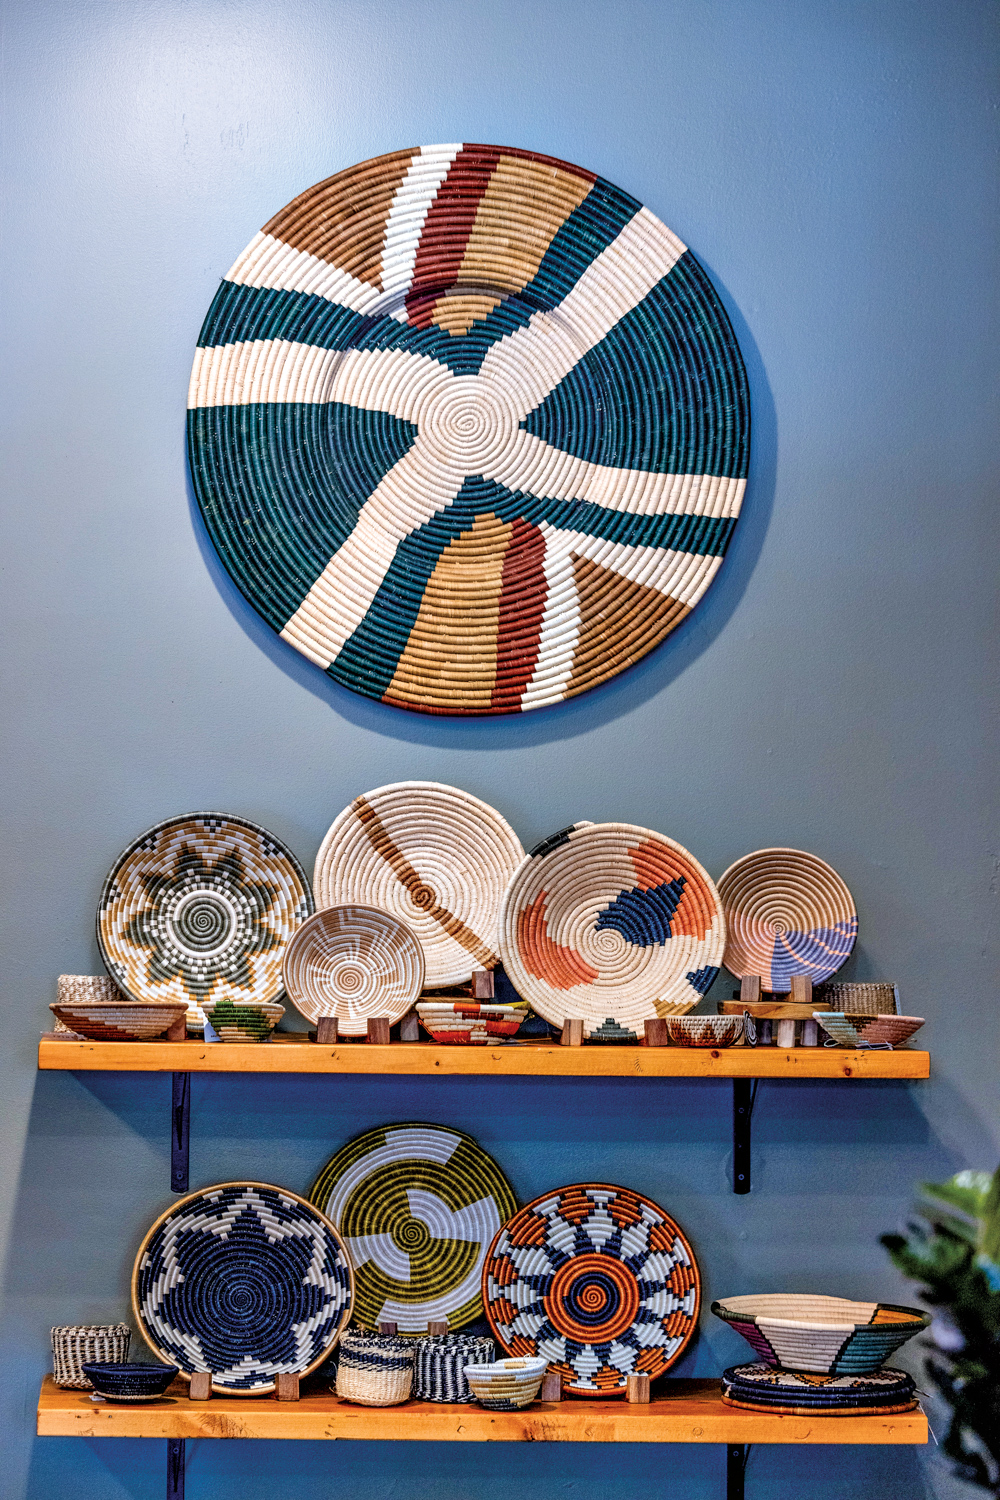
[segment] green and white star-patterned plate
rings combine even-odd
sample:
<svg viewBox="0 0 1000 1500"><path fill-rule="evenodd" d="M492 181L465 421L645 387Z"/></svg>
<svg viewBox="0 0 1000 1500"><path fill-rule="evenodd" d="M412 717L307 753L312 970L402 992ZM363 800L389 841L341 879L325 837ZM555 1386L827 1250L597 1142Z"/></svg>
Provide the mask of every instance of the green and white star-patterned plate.
<svg viewBox="0 0 1000 1500"><path fill-rule="evenodd" d="M294 855L270 832L240 817L200 812L176 817L152 827L122 853L106 879L97 914L97 938L105 965L119 987L135 1001L182 1000L188 1005L188 1026L204 1025L203 1002L227 999L242 1005L272 1002L282 993L282 958L288 940L315 907L309 881Z"/></svg>
<svg viewBox="0 0 1000 1500"><path fill-rule="evenodd" d="M406 1123L365 1131L337 1152L320 1174L307 1196L336 1226L348 1246L355 1270L354 1319L369 1329L384 1321L395 1321L401 1334L425 1334L429 1321L446 1320L452 1329L462 1328L482 1316L481 1273L487 1249L503 1223L517 1210L513 1191L498 1166L471 1137L459 1131L422 1123Z"/></svg>

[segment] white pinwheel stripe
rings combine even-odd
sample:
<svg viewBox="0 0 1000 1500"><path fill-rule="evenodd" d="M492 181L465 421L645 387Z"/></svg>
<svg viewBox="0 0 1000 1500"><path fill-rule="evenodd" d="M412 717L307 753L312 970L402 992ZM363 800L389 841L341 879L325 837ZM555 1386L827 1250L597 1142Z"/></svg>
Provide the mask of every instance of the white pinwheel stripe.
<svg viewBox="0 0 1000 1500"><path fill-rule="evenodd" d="M562 544L562 535L543 525L542 531L547 540L543 566L547 588L535 670L521 697L523 709L561 700L572 673L575 648L579 635L581 616L570 546Z"/></svg>
<svg viewBox="0 0 1000 1500"><path fill-rule="evenodd" d="M368 313L378 302L382 294L377 286L359 279L340 267L307 252L296 249L278 238L260 230L227 274L225 280L230 283L261 289L289 291L315 295L357 312Z"/></svg>
<svg viewBox="0 0 1000 1500"><path fill-rule="evenodd" d="M387 219L381 266L383 292L401 300L410 288L420 239L429 209L454 160L462 148L461 144L449 144L422 148L413 158L409 169L396 192ZM406 318L405 309L400 309L397 315L403 322Z"/></svg>
<svg viewBox="0 0 1000 1500"><path fill-rule="evenodd" d="M520 428L501 461L484 476L503 484L508 488L543 498L587 501L617 512L652 515L676 514L734 518L739 514L746 480L699 474L655 473L649 470L620 468L598 464L573 456Z"/></svg>
<svg viewBox="0 0 1000 1500"><path fill-rule="evenodd" d="M399 542L453 502L466 478L465 469L448 465L418 439L388 472L361 508L354 529L333 557L279 635L325 669L333 662L365 616L393 560Z"/></svg>
<svg viewBox="0 0 1000 1500"><path fill-rule="evenodd" d="M396 1280L408 1283L411 1274L410 1257L397 1246L390 1233L345 1237L355 1272L371 1259L383 1273Z"/></svg>
<svg viewBox="0 0 1000 1500"><path fill-rule="evenodd" d="M324 404L338 402L369 410L378 410L416 422L427 405L454 376L449 368L427 355L398 350L335 350L288 340L273 339L197 348L187 400L189 409L271 403Z"/></svg>
<svg viewBox="0 0 1000 1500"><path fill-rule="evenodd" d="M497 383L523 419L543 401L576 364L620 322L674 266L687 247L645 208L641 208L613 241L588 266L563 300L551 311L535 312L527 325L490 346L480 368L481 378Z"/></svg>
<svg viewBox="0 0 1000 1500"><path fill-rule="evenodd" d="M416 1162L428 1160L443 1166L447 1164L462 1143L462 1138L436 1126L426 1129L394 1129L386 1131L385 1143L376 1150L368 1151L340 1176L326 1203L319 1205L326 1216L339 1226L346 1205L355 1189L384 1167L394 1168L400 1160L411 1158Z"/></svg>

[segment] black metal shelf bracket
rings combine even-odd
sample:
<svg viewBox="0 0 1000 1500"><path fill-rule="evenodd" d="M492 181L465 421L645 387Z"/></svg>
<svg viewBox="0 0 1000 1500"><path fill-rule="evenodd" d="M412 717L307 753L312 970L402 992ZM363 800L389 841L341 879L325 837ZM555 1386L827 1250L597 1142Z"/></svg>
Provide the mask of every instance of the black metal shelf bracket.
<svg viewBox="0 0 1000 1500"><path fill-rule="evenodd" d="M726 1500L745 1500L745 1473L751 1445L727 1445Z"/></svg>
<svg viewBox="0 0 1000 1500"><path fill-rule="evenodd" d="M175 1072L172 1076L171 1138L171 1190L177 1193L187 1193L189 1184L190 1109L191 1095L191 1074L186 1072ZM183 1478L182 1487L176 1494L183 1495Z"/></svg>
<svg viewBox="0 0 1000 1500"><path fill-rule="evenodd" d="M184 1500L185 1486L185 1439L167 1438L167 1471L166 1500ZM174 1075L183 1077L188 1075Z"/></svg>
<svg viewBox="0 0 1000 1500"><path fill-rule="evenodd" d="M751 1189L751 1120L759 1081L746 1078L734 1078L733 1083L733 1191L737 1194L748 1194Z"/></svg>

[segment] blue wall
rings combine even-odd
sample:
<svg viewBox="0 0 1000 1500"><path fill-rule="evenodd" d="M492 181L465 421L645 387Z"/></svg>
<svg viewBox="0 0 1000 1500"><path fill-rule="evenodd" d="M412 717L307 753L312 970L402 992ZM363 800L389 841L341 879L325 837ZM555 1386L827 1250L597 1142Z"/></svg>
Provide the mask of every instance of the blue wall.
<svg viewBox="0 0 1000 1500"><path fill-rule="evenodd" d="M990 665L997 391L997 6L986 0L274 0L7 0L2 41L7 127L4 544L6 795L2 1173L4 1497L140 1500L163 1494L163 1445L31 1438L50 1323L113 1320L125 1311L129 1268L142 1232L167 1203L167 1078L35 1073L35 1046L59 972L97 972L92 920L103 874L133 835L165 816L203 806L235 811L274 829L309 863L332 816L357 792L389 780L424 776L465 786L500 807L527 844L574 818L636 820L681 840L718 876L734 857L765 844L800 845L832 861L856 893L862 935L846 976L896 978L935 1055L930 1085L762 1086L753 1195L737 1200L727 1190L729 1098L722 1085L204 1078L195 1082L192 1185L247 1174L302 1189L334 1148L366 1125L413 1117L456 1122L492 1150L523 1199L581 1174L628 1183L662 1201L693 1237L711 1296L778 1288L906 1298L876 1241L905 1216L913 1182L997 1158L995 958L1000 861L993 766L996 696ZM508 143L570 159L602 173L645 202L694 248L719 287L742 342L752 385L756 441L747 504L725 567L705 602L656 654L610 685L560 708L501 722L452 722L405 715L344 693L270 634L234 593L195 520L184 463L184 405L193 344L218 279L264 220L302 188L355 161L404 145L467 139ZM721 1493L722 1451L204 1444L190 1452L190 1500L331 1499L378 1491L413 1500L561 1495L613 1500L640 1484L688 1500ZM950 1495L953 1490L934 1453L861 1449L759 1450L749 1472L753 1498ZM682 1372L712 1374L746 1352L737 1335L708 1317Z"/></svg>

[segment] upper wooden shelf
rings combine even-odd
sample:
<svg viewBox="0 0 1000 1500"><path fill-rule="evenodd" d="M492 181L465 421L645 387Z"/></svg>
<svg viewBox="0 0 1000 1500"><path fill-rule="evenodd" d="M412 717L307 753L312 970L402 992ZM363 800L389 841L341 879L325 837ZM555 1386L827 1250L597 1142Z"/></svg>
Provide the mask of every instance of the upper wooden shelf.
<svg viewBox="0 0 1000 1500"><path fill-rule="evenodd" d="M365 1440L654 1442L671 1443L924 1444L928 1437L927 1423L922 1411L887 1416L790 1416L739 1410L723 1403L718 1380L667 1381L647 1406L579 1399L553 1403L538 1402L519 1412L492 1412L477 1406L413 1402L387 1408L367 1408L342 1401L330 1393L306 1394L297 1403L280 1403L272 1398L213 1398L204 1404L189 1401L185 1382L176 1381L163 1401L141 1405L95 1404L87 1392L59 1389L48 1375L42 1383L37 1419L38 1435L97 1437L164 1438L353 1439Z"/></svg>
<svg viewBox="0 0 1000 1500"><path fill-rule="evenodd" d="M929 1053L906 1049L891 1052L799 1047L784 1051L773 1047L714 1049L606 1045L575 1047L541 1044L486 1046L443 1046L432 1043L394 1043L383 1047L362 1041L332 1046L311 1043L302 1034L276 1033L269 1043L139 1042L103 1042L64 1040L45 1034L39 1044L38 1065L41 1070L169 1072L351 1073L363 1074L636 1077L835 1079L921 1079L929 1077Z"/></svg>

